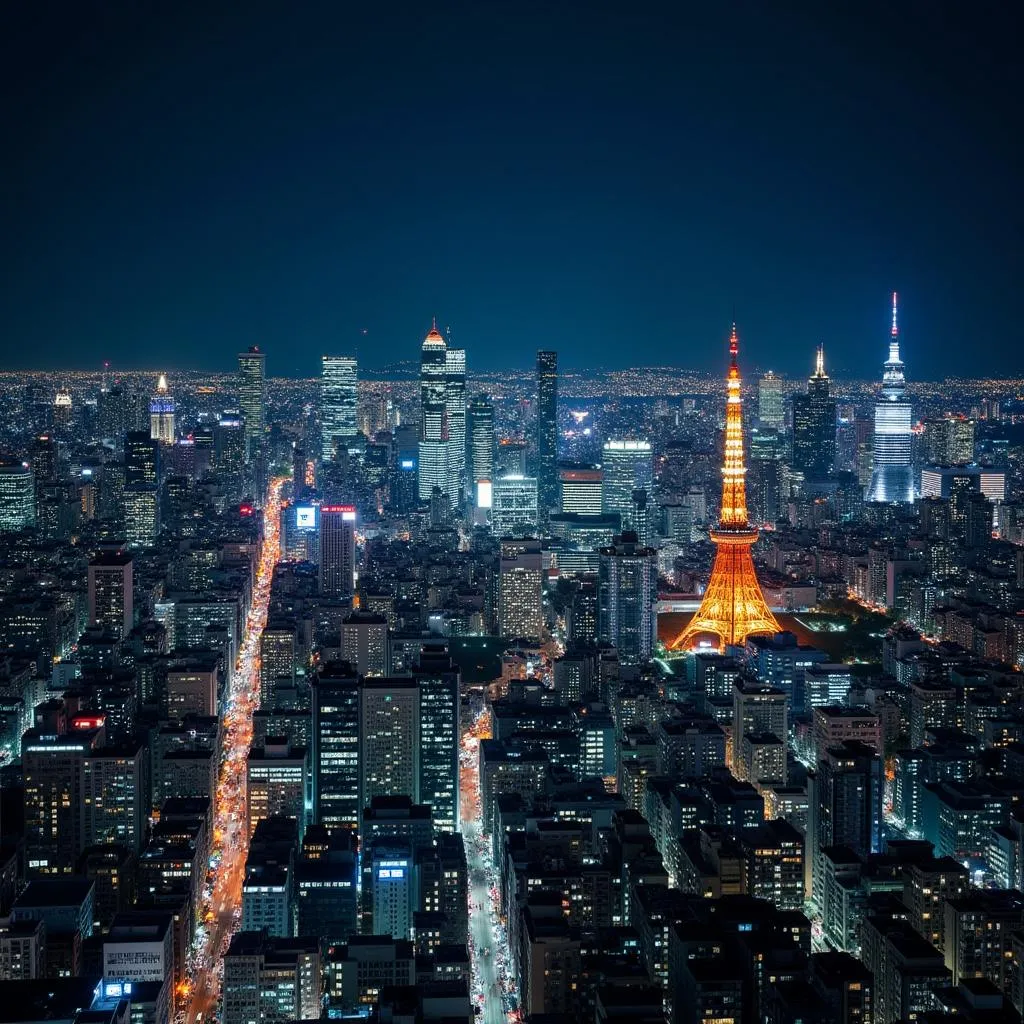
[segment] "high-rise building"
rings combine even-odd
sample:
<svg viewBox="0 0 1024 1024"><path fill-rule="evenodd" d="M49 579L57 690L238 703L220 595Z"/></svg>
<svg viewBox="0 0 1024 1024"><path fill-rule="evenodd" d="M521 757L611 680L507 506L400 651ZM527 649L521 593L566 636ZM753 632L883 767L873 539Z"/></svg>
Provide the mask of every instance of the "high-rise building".
<svg viewBox="0 0 1024 1024"><path fill-rule="evenodd" d="M499 537L512 536L527 536L536 534L538 529L538 482L536 478L513 475L506 475L494 480L491 501L491 523L494 534Z"/></svg>
<svg viewBox="0 0 1024 1024"><path fill-rule="evenodd" d="M419 687L419 798L421 802L430 805L435 829L442 832L457 832L459 828L459 770L460 716L460 673L443 644L425 646L414 674Z"/></svg>
<svg viewBox="0 0 1024 1024"><path fill-rule="evenodd" d="M320 594L337 597L350 597L355 591L355 531L356 509L351 505L322 505L320 509L318 582Z"/></svg>
<svg viewBox="0 0 1024 1024"><path fill-rule="evenodd" d="M388 620L383 616L367 612L353 612L341 624L341 657L351 665L362 676L390 676L390 654Z"/></svg>
<svg viewBox="0 0 1024 1024"><path fill-rule="evenodd" d="M445 356L446 387L445 395L448 447L448 468L452 499L457 498L459 490L465 478L467 452L466 445L466 349L448 347Z"/></svg>
<svg viewBox="0 0 1024 1024"><path fill-rule="evenodd" d="M420 729L419 686L415 679L406 677L364 678L360 690L360 796L361 808L369 807L375 796L408 796L415 803L419 802L421 742Z"/></svg>
<svg viewBox="0 0 1024 1024"><path fill-rule="evenodd" d="M649 494L653 494L653 458L651 444L644 440L613 440L605 442L602 452L603 490L603 509L606 514L620 514L623 529L629 528L633 511L633 491L644 490Z"/></svg>
<svg viewBox="0 0 1024 1024"><path fill-rule="evenodd" d="M315 822L330 827L339 827L354 830L358 827L360 811L360 691L358 677L347 663L334 663L326 666L312 679L312 748L313 811Z"/></svg>
<svg viewBox="0 0 1024 1024"><path fill-rule="evenodd" d="M509 539L501 541L501 548L498 602L499 606L499 630L502 636L516 638L522 637L536 639L542 636L544 624L542 601L542 558L540 541L532 539L513 540Z"/></svg>
<svg viewBox="0 0 1024 1024"><path fill-rule="evenodd" d="M758 384L758 410L757 419L762 427L781 431L785 426L784 403L784 380L770 370L763 375Z"/></svg>
<svg viewBox="0 0 1024 1024"><path fill-rule="evenodd" d="M742 643L752 634L775 634L781 629L768 607L754 569L751 548L758 536L758 529L750 523L746 503L742 418L741 380L738 368L738 336L734 323L730 339L731 363L727 379L726 428L721 509L718 526L709 533L716 546L716 554L710 579L697 613L672 645L676 649L697 643L703 634L717 637L720 648Z"/></svg>
<svg viewBox="0 0 1024 1024"><path fill-rule="evenodd" d="M545 521L549 513L558 506L558 493L557 448L558 434L557 411L558 387L557 352L541 350L537 354L537 461L538 497L540 513Z"/></svg>
<svg viewBox="0 0 1024 1024"><path fill-rule="evenodd" d="M652 656L656 639L657 551L640 544L635 533L626 533L616 538L612 546L601 549L599 556L598 597L598 640L615 646L620 662L626 664L646 663Z"/></svg>
<svg viewBox="0 0 1024 1024"><path fill-rule="evenodd" d="M603 511L603 472L599 467L576 465L562 467L559 473L560 495L560 511L564 513L586 515L601 515Z"/></svg>
<svg viewBox="0 0 1024 1024"><path fill-rule="evenodd" d="M964 417L942 417L924 420L923 443L924 460L927 465L941 467L966 466L974 461L975 429L975 421Z"/></svg>
<svg viewBox="0 0 1024 1024"><path fill-rule="evenodd" d="M160 454L158 444L149 431L129 431L125 439L125 487L133 487L139 485L158 485L160 476Z"/></svg>
<svg viewBox="0 0 1024 1024"><path fill-rule="evenodd" d="M827 749L810 779L808 798L808 843L812 874L812 899L820 905L824 879L823 849L834 846L845 846L861 857L880 851L882 839L882 810L884 779L881 760L873 748L859 741L852 740Z"/></svg>
<svg viewBox="0 0 1024 1024"><path fill-rule="evenodd" d="M803 473L806 479L820 480L826 478L833 472L836 453L836 404L830 393L830 379L824 369L823 347L818 347L815 373L808 379L807 393L795 395L793 399L793 469Z"/></svg>
<svg viewBox="0 0 1024 1024"><path fill-rule="evenodd" d="M130 487L126 486L124 494L125 535L127 546L131 548L146 548L154 545L160 529L160 508L158 490L155 485L140 484Z"/></svg>
<svg viewBox="0 0 1024 1024"><path fill-rule="evenodd" d="M36 522L36 508L35 479L32 469L26 464L19 463L12 465L0 465L0 532L15 532L32 527Z"/></svg>
<svg viewBox="0 0 1024 1024"><path fill-rule="evenodd" d="M304 833L306 780L310 769L305 747L293 747L285 737L269 738L264 744L250 748L246 769L246 818L251 835L261 820L276 816L295 819L298 824L298 837L300 844Z"/></svg>
<svg viewBox="0 0 1024 1024"><path fill-rule="evenodd" d="M54 432L59 435L66 434L70 427L73 416L73 402L71 394L66 389L60 389L56 393L52 409L52 424Z"/></svg>
<svg viewBox="0 0 1024 1024"><path fill-rule="evenodd" d="M160 443L173 444L175 440L175 401L169 390L166 374L160 374L155 391L150 401L150 437Z"/></svg>
<svg viewBox="0 0 1024 1024"><path fill-rule="evenodd" d="M134 626L133 588L133 559L129 553L110 553L97 555L88 565L88 613L90 626L103 628L119 639L126 638Z"/></svg>
<svg viewBox="0 0 1024 1024"><path fill-rule="evenodd" d="M101 743L102 731L94 730L55 735L47 731L31 730L22 737L22 759L24 784L25 865L30 876L73 873L84 846L82 806L82 770L84 759Z"/></svg>
<svg viewBox="0 0 1024 1024"><path fill-rule="evenodd" d="M251 931L235 933L224 957L222 1024L247 1024L316 1019L321 1011L321 937L283 938Z"/></svg>
<svg viewBox="0 0 1024 1024"><path fill-rule="evenodd" d="M912 468L912 434L911 406L905 395L904 365L900 357L897 296L894 291L892 298L892 314L889 356L884 366L881 396L875 408L872 476L865 500L870 502L889 503L911 503L914 499L914 484Z"/></svg>
<svg viewBox="0 0 1024 1024"><path fill-rule="evenodd" d="M244 430L247 459L252 459L262 447L265 424L265 353L261 352L257 346L251 346L247 352L238 354L239 380L239 407L244 418Z"/></svg>
<svg viewBox="0 0 1024 1024"><path fill-rule="evenodd" d="M87 753L82 762L82 841L85 846L117 844L138 854L141 850L148 823L148 786L149 749L137 741L124 747L102 747Z"/></svg>
<svg viewBox="0 0 1024 1024"><path fill-rule="evenodd" d="M287 687L294 685L295 675L296 643L297 638L295 625L289 621L268 622L260 635L260 707L266 709L273 708L275 692L279 683Z"/></svg>
<svg viewBox="0 0 1024 1024"><path fill-rule="evenodd" d="M323 461L330 462L336 459L338 444L348 442L358 434L357 419L358 396L357 363L355 357L323 355L322 360L322 369L320 399L320 414L322 445L321 454Z"/></svg>
<svg viewBox="0 0 1024 1024"><path fill-rule="evenodd" d="M481 483L492 484L495 477L495 444L494 405L485 397L477 397L470 404L467 411L468 477L473 490L473 500L476 508L489 507L480 500L489 501L488 487L481 488Z"/></svg>
<svg viewBox="0 0 1024 1024"><path fill-rule="evenodd" d="M418 451L418 491L420 501L429 501L434 487L438 487L450 506L458 495L450 474L448 405L449 379L446 340L437 329L436 320L421 346L421 415Z"/></svg>

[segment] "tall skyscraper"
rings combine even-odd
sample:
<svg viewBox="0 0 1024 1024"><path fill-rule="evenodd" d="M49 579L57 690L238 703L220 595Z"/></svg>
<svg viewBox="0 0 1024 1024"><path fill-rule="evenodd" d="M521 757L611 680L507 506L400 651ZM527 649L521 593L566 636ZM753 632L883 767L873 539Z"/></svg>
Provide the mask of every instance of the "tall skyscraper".
<svg viewBox="0 0 1024 1024"><path fill-rule="evenodd" d="M418 488L420 501L429 501L434 487L438 487L450 506L455 498L450 471L449 449L447 345L435 322L421 346L421 418L418 461Z"/></svg>
<svg viewBox="0 0 1024 1024"><path fill-rule="evenodd" d="M323 461L330 462L336 460L337 446L357 436L357 413L358 399L357 362L354 357L323 355L320 401L320 412L322 447L321 453Z"/></svg>
<svg viewBox="0 0 1024 1024"><path fill-rule="evenodd" d="M784 381L777 374L770 370L758 382L758 420L763 427L772 428L776 430L782 430L785 424L783 395Z"/></svg>
<svg viewBox="0 0 1024 1024"><path fill-rule="evenodd" d="M614 545L600 549L598 583L598 640L615 646L620 663L628 664L644 663L652 657L656 637L657 551L639 544L636 533L627 533L615 538Z"/></svg>
<svg viewBox="0 0 1024 1024"><path fill-rule="evenodd" d="M558 507L557 441L558 437L557 412L558 385L557 364L557 352L540 350L537 354L537 456L538 500L541 517L545 522L549 513Z"/></svg>
<svg viewBox="0 0 1024 1024"><path fill-rule="evenodd" d="M325 505L320 507L318 583L321 594L337 597L349 597L354 593L355 581L355 532L356 509L351 505Z"/></svg>
<svg viewBox="0 0 1024 1024"><path fill-rule="evenodd" d="M793 468L804 474L807 479L820 480L826 478L833 472L836 452L836 404L830 393L830 379L824 369L823 347L818 347L815 373L808 379L807 393L795 395L793 399Z"/></svg>
<svg viewBox="0 0 1024 1024"><path fill-rule="evenodd" d="M97 555L89 564L87 577L89 625L107 630L120 640L126 638L134 626L133 587L133 558L127 553L110 553Z"/></svg>
<svg viewBox="0 0 1024 1024"><path fill-rule="evenodd" d="M603 507L605 514L620 514L623 529L629 529L633 510L633 491L644 490L650 495L653 491L653 456L650 442L643 440L612 440L605 442L602 452L603 490Z"/></svg>
<svg viewBox="0 0 1024 1024"><path fill-rule="evenodd" d="M539 638L542 634L544 622L542 603L542 558L540 541L532 539L519 540L504 540L501 544L499 587L499 630L502 636L511 637Z"/></svg>
<svg viewBox="0 0 1024 1024"><path fill-rule="evenodd" d="M750 634L779 633L780 627L766 604L753 564L751 548L758 538L758 528L750 524L746 503L742 416L741 380L738 368L738 336L734 323L730 339L731 363L727 378L726 428L721 509L718 526L709 533L716 546L716 555L710 579L698 611L672 646L677 649L695 645L701 636L717 636L720 648L743 643Z"/></svg>
<svg viewBox="0 0 1024 1024"><path fill-rule="evenodd" d="M457 832L459 827L459 746L461 733L460 722L460 673L443 644L425 646L414 674L419 686L420 801L431 806L434 829L444 832Z"/></svg>
<svg viewBox="0 0 1024 1024"><path fill-rule="evenodd" d="M538 482L535 478L516 475L506 475L494 481L492 494L491 515L492 530L497 537L514 536L534 536L538 531Z"/></svg>
<svg viewBox="0 0 1024 1024"><path fill-rule="evenodd" d="M239 375L239 406L243 416L247 459L251 459L262 446L265 424L265 353L261 352L257 346L251 346L246 353L240 353L238 357Z"/></svg>
<svg viewBox="0 0 1024 1024"><path fill-rule="evenodd" d="M603 485L604 475L601 469L594 466L575 465L562 468L559 473L560 493L560 513L596 516L602 515L603 509Z"/></svg>
<svg viewBox="0 0 1024 1024"><path fill-rule="evenodd" d="M16 532L34 526L36 522L36 491L34 474L27 464L17 463L13 465L0 465L0 532Z"/></svg>
<svg viewBox="0 0 1024 1024"><path fill-rule="evenodd" d="M974 461L975 421L962 416L958 417L947 416L942 418L925 419L923 438L924 460L928 465L940 467L966 466Z"/></svg>
<svg viewBox="0 0 1024 1024"><path fill-rule="evenodd" d="M889 356L884 367L881 397L875 408L872 478L865 499L870 502L891 503L911 503L914 499L914 485L912 467L912 433L911 406L905 397L904 365L900 357L897 296L894 291L892 298L892 314Z"/></svg>
<svg viewBox="0 0 1024 1024"><path fill-rule="evenodd" d="M314 818L318 824L355 830L358 826L360 814L360 684L356 674L346 662L326 665L311 682L313 810Z"/></svg>
<svg viewBox="0 0 1024 1024"><path fill-rule="evenodd" d="M419 791L421 746L420 728L419 687L414 678L391 677L387 678L367 678L362 681L360 692L360 795L361 809L367 808L375 796L408 796L415 804L421 800Z"/></svg>
<svg viewBox="0 0 1024 1024"><path fill-rule="evenodd" d="M466 350L449 346L446 351L445 363L446 373L446 389L445 396L448 442L448 465L450 493L453 501L458 498L459 489L465 480L466 461Z"/></svg>
<svg viewBox="0 0 1024 1024"><path fill-rule="evenodd" d="M164 444L174 444L174 398L167 385L167 375L162 373L156 383L156 390L149 402L149 437Z"/></svg>
<svg viewBox="0 0 1024 1024"><path fill-rule="evenodd" d="M495 477L495 442L494 407L488 398L481 396L474 399L469 405L467 414L468 452L469 461L468 478L472 488L474 504L478 507L488 507L481 503L481 482L492 484ZM483 501L488 501L487 487L484 487Z"/></svg>

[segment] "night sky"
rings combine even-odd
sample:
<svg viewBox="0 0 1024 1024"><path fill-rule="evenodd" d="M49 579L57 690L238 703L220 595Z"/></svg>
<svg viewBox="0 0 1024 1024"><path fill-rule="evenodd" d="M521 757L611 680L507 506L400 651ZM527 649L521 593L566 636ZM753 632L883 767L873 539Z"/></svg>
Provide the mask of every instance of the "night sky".
<svg viewBox="0 0 1024 1024"><path fill-rule="evenodd" d="M739 320L746 365L805 375L821 340L832 372L876 377L886 353L889 292L900 290L909 377L1024 373L1020 323L1022 224L1020 98L1024 90L1012 4L876 3L417 3L57 3L31 2L0 29L0 130L4 151L0 205L0 368L114 367L232 369L237 350L256 343L267 350L269 373L313 375L322 352L355 353L367 368L414 358L433 314L467 350L471 370L531 366L537 348L556 348L566 367L665 365L720 371L729 320Z"/></svg>

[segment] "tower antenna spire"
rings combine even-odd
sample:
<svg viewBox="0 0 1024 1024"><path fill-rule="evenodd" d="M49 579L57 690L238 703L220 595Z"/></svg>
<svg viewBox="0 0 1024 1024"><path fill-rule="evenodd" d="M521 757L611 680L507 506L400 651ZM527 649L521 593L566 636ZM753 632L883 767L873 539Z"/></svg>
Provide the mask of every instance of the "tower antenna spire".
<svg viewBox="0 0 1024 1024"><path fill-rule="evenodd" d="M825 376L824 363L824 357L823 344L819 343L817 350L816 363L816 376L821 377Z"/></svg>
<svg viewBox="0 0 1024 1024"><path fill-rule="evenodd" d="M898 295L895 290L892 294L892 311L891 334L893 339L897 339L899 334L898 321Z"/></svg>

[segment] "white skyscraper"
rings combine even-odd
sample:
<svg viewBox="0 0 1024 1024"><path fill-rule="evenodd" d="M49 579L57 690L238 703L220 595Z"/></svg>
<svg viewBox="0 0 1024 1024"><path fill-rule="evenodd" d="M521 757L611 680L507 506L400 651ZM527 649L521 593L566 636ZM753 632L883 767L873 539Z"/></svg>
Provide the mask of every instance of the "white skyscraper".
<svg viewBox="0 0 1024 1024"><path fill-rule="evenodd" d="M335 461L338 441L343 442L355 437L358 431L357 424L357 362L354 357L323 355L322 363L320 410L322 446L321 455L324 462Z"/></svg>
<svg viewBox="0 0 1024 1024"><path fill-rule="evenodd" d="M493 484L491 511L492 530L499 537L509 536L519 537L536 535L538 527L538 480L533 477L525 477L517 474L499 477Z"/></svg>
<svg viewBox="0 0 1024 1024"><path fill-rule="evenodd" d="M880 401L875 408L872 478L865 498L867 502L910 503L915 499L912 466L912 423L910 403L905 399L904 363L900 359L897 296L894 291L892 298L892 314L889 356L885 363Z"/></svg>
<svg viewBox="0 0 1024 1024"><path fill-rule="evenodd" d="M464 481L466 465L466 349L448 347L446 353L446 412L448 428L448 463L453 499L457 496L459 485Z"/></svg>
<svg viewBox="0 0 1024 1024"><path fill-rule="evenodd" d="M606 514L618 513L621 517L622 528L626 529L633 515L633 491L644 490L650 495L653 490L653 457L651 445L647 440L609 440L604 444L602 454L603 484L603 507Z"/></svg>
<svg viewBox="0 0 1024 1024"><path fill-rule="evenodd" d="M453 478L452 467L460 463L450 455L450 426L449 399L450 383L457 389L457 383L449 379L457 376L458 358L453 358L451 376L449 372L447 342L437 329L436 322L424 340L421 349L421 420L418 459L418 496L421 501L428 501L435 486L446 496L449 504L453 503L458 493L458 477ZM465 427L465 414L464 353L462 353L462 388L463 410L461 423L463 455L461 463L464 467Z"/></svg>

